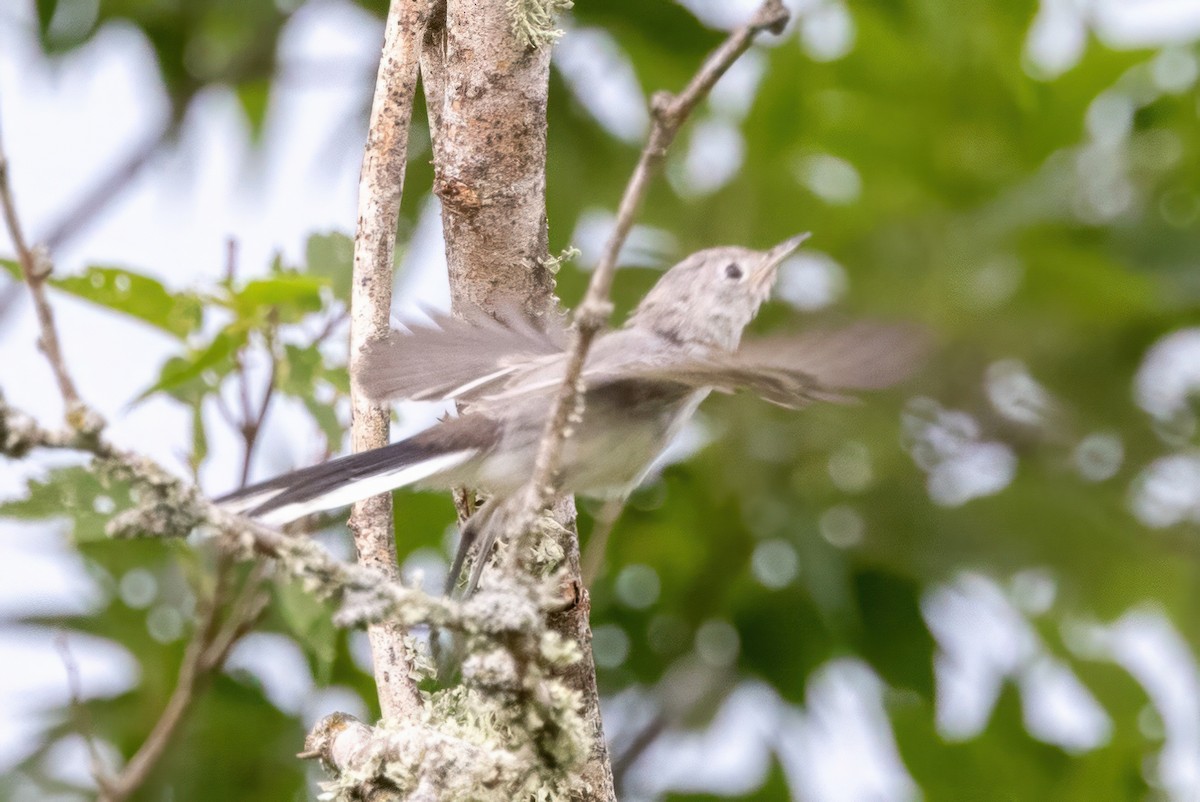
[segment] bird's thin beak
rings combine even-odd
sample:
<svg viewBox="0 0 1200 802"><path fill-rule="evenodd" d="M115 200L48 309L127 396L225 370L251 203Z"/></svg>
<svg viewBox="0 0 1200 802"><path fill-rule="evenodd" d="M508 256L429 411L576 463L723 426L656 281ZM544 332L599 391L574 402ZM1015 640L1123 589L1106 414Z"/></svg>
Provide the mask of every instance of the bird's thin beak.
<svg viewBox="0 0 1200 802"><path fill-rule="evenodd" d="M809 231L786 240L767 251L755 272L754 279L756 283L768 283L772 281L779 266L785 259L791 255L812 235Z"/></svg>

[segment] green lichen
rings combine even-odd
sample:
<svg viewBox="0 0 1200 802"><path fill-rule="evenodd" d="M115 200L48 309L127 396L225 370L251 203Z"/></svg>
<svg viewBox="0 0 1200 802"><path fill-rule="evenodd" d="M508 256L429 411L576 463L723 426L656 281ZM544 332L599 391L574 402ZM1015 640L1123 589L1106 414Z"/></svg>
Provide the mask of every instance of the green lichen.
<svg viewBox="0 0 1200 802"><path fill-rule="evenodd" d="M524 46L534 48L553 43L563 35L563 31L555 27L555 14L570 9L573 5L572 0L507 0L507 9L512 21L514 34Z"/></svg>
<svg viewBox="0 0 1200 802"><path fill-rule="evenodd" d="M581 255L581 251L577 248L573 246L569 246L564 249L556 256L547 256L546 258L538 260L540 265L546 269L552 274L557 274L560 270L563 264L570 262L577 258Z"/></svg>

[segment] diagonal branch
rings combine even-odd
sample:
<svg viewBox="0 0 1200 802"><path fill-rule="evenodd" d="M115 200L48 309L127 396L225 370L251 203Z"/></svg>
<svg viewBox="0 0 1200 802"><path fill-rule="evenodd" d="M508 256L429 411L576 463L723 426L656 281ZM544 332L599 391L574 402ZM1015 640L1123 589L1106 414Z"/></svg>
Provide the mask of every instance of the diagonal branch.
<svg viewBox="0 0 1200 802"><path fill-rule="evenodd" d="M216 588L198 612L196 628L186 648L175 686L161 715L138 750L118 774L111 778L97 778L101 790L97 802L121 802L137 792L167 750L180 726L186 719L206 683L221 669L233 646L253 625L265 610L267 599L260 593L264 562L256 564L222 625L220 614L227 601L229 586L237 565L229 553L220 553Z"/></svg>
<svg viewBox="0 0 1200 802"><path fill-rule="evenodd" d="M64 402L67 419L74 428L98 431L103 425L102 419L82 402L63 357L53 313L45 291L45 282L52 271L52 265L46 250L40 247L31 247L25 237L17 212L10 184L7 157L0 140L0 205L25 281L29 287L40 329L39 344L51 367Z"/></svg>
<svg viewBox="0 0 1200 802"><path fill-rule="evenodd" d="M217 571L217 587L212 597L200 612L195 633L187 648L176 685L160 717L136 753L116 776L107 777L86 731L101 802L120 802L138 791L166 751L206 681L222 667L232 647L253 625L265 609L266 599L259 593L264 566L261 562L253 568L241 595L231 608L224 625L219 622L227 588L237 566L232 552L222 551ZM45 292L45 282L53 270L46 248L27 245L11 191L5 153L0 146L0 204L25 279L30 288L39 323L41 347L54 372L65 406L71 431L56 434L41 430L31 420L15 414L0 401L0 453L11 455L22 453L35 445L83 448L104 459L126 457L100 438L103 420L82 401L68 370L59 343L53 311ZM255 444L255 436L246 435L247 464ZM259 425L271 398L269 389L258 417ZM69 675L74 671L63 641L63 649ZM79 704L73 687L73 706ZM157 474L166 475L159 467L153 466ZM270 386L274 386L275 374L273 369ZM138 462L145 469L145 460Z"/></svg>
<svg viewBox="0 0 1200 802"><path fill-rule="evenodd" d="M723 44L708 57L684 89L676 96L662 91L653 97L651 103L653 127L619 205L616 223L593 275L586 294L575 313L575 332L565 374L539 444L539 449L521 513L515 517L512 531L523 537L532 530L534 517L553 500L557 486L557 473L570 422L582 418L584 402L580 375L595 336L607 325L612 309L609 297L619 253L632 227L634 219L654 174L665 160L666 152L686 120L723 74L750 46L757 35L764 31L780 33L789 19L789 13L780 0L765 0L748 23L733 31ZM514 559L522 550L513 548Z"/></svg>
<svg viewBox="0 0 1200 802"><path fill-rule="evenodd" d="M402 627L429 624L455 631L471 630L477 623L460 602L423 593L369 567L339 562L314 540L287 534L224 509L203 495L199 488L180 479L159 464L139 454L117 448L100 435L71 429L49 430L28 415L12 407L0 395L0 457L21 458L35 448L81 451L94 457L93 469L104 478L129 483L138 501L137 507L115 515L106 530L114 538L157 537L185 537L197 529L216 539L223 548L243 558L262 556L277 558L280 569L301 580L308 591L321 598L341 600L342 606L335 619L339 626L353 627L393 618Z"/></svg>
<svg viewBox="0 0 1200 802"><path fill-rule="evenodd" d="M175 685L162 712L140 747L115 777L96 777L101 791L97 802L121 802L137 792L166 752L177 732L212 677L220 671L233 648L254 626L265 610L269 600L261 590L268 566L267 559L257 559L236 598L231 599L230 587L237 568L235 556L227 548L218 550L216 570L216 588L197 612L195 629L185 651ZM244 419L240 422L230 419L243 437L242 486L246 484L258 438L276 386L278 363L272 336L268 335L267 348L271 356L271 368L266 390L256 413L247 400L244 406ZM249 379L239 352L237 379L247 399ZM234 246L231 239L229 270L231 280L235 271ZM226 607L228 611L223 624L219 617Z"/></svg>
<svg viewBox="0 0 1200 802"><path fill-rule="evenodd" d="M430 0L392 0L385 25L385 39L373 99L367 141L359 183L358 222L354 245L350 335L350 352L352 363L366 343L387 336L389 329L396 229L406 167L408 136L419 68L420 48L430 11ZM381 621L368 628L382 714L385 720L419 719L423 706L407 660L403 629L393 622ZM395 549L390 493L355 503L349 522L360 564L394 580L399 576ZM352 387L351 445L356 452L388 445L390 414L386 406L373 404Z"/></svg>
<svg viewBox="0 0 1200 802"><path fill-rule="evenodd" d="M93 778L102 790L107 788L107 772L95 740L91 718L82 698L82 688L78 666L72 654L66 631L61 631L55 635L54 641L66 671L70 709L77 733L84 739L89 758L89 769Z"/></svg>

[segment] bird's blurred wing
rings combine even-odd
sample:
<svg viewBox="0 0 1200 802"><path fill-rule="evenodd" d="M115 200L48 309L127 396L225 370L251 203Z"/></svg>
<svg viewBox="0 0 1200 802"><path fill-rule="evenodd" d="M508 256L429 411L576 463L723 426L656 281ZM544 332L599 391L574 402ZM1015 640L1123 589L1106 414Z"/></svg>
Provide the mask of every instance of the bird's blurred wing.
<svg viewBox="0 0 1200 802"><path fill-rule="evenodd" d="M580 378L588 392L612 382L620 383L639 374L629 369L631 365L647 362L657 363L665 360L674 347L664 347L664 341L652 334L629 328L603 332L594 341L588 353ZM560 352L553 357L524 363L507 374L503 381L488 385L486 396L479 399L480 409L501 409L507 405L532 397L543 397L547 402L553 398L564 379L568 361L564 352Z"/></svg>
<svg viewBox="0 0 1200 802"><path fill-rule="evenodd" d="M499 320L480 312L468 319L460 319L444 314L433 314L429 323L412 326L408 332L392 331L387 338L367 346L354 365L355 382L370 400L381 401L401 399L420 400L472 400L495 390L511 380L513 376L560 357L564 350L565 335L561 319L554 315L541 328L516 309L504 310Z"/></svg>
<svg viewBox="0 0 1200 802"><path fill-rule="evenodd" d="M725 392L750 391L772 403L789 408L799 408L815 401L845 402L855 400L849 392L884 388L903 380L916 368L926 348L927 337L915 326L875 323L860 323L840 328L810 331L799 334L775 336L748 341L735 353L691 354L656 364L629 366L629 373L646 378L668 381Z"/></svg>

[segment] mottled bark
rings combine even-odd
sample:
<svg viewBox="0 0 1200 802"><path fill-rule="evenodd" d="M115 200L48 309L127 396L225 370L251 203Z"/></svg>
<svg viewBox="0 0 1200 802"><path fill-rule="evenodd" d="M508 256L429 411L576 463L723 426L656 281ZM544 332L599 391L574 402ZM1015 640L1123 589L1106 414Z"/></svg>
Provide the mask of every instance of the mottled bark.
<svg viewBox="0 0 1200 802"><path fill-rule="evenodd" d="M360 177L358 219L355 239L351 307L350 351L352 362L365 343L386 336L389 330L395 237L405 171L413 99L416 91L422 37L429 14L429 0L394 0L386 22L385 39L372 105L368 138ZM368 632L381 709L385 720L420 720L423 706L404 649L405 630L395 623L386 621L369 625ZM399 577L391 514L391 494L384 494L356 504L349 520L360 564L393 580ZM386 406L372 404L352 389L352 448L356 452L389 444L390 412Z"/></svg>
<svg viewBox="0 0 1200 802"><path fill-rule="evenodd" d="M546 124L550 47L529 48L519 43L504 0L448 0L427 31L421 69L434 136L435 190L441 200L453 309L481 308L489 312L519 307L534 318L557 313L553 276L547 266L547 223L545 207ZM579 579L579 552L573 500L564 497L554 505L554 516L564 527L560 538L568 579L564 612L552 615L548 625L580 646L584 658L568 669L563 679L582 694L591 736L590 756L582 771L590 800L615 800L607 747L603 732L591 645L588 596Z"/></svg>
<svg viewBox="0 0 1200 802"><path fill-rule="evenodd" d="M547 256L547 228L545 205L546 116L550 47L530 49L518 44L504 0L448 0L440 29L431 30L424 59L427 100L434 120L435 191L442 202L446 249L453 300L456 310L470 306L490 309L517 302L536 318L554 308L553 276L543 263Z"/></svg>

